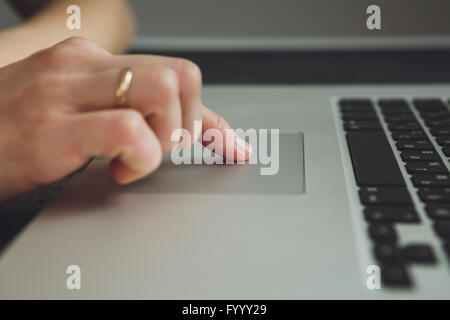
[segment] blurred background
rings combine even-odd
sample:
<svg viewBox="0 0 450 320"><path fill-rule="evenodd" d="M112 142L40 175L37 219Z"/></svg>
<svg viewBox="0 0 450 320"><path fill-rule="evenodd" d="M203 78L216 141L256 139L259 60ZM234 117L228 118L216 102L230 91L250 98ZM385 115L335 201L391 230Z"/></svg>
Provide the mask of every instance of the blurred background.
<svg viewBox="0 0 450 320"><path fill-rule="evenodd" d="M138 19L138 36L130 49L132 53L161 54L184 57L194 61L202 67L205 83L222 84L274 84L285 83L300 84L379 83L450 83L450 0L130 0ZM373 3L381 7L382 30L367 30L366 25L366 8ZM19 21L4 1L0 0L0 28L10 26ZM252 46L253 40L269 39L276 42L271 45Z"/></svg>
<svg viewBox="0 0 450 320"><path fill-rule="evenodd" d="M141 36L165 36L178 37L182 36L227 37L262 36L316 36L373 35L374 31L368 31L365 26L365 11L368 5L376 4L382 7L382 21L383 31L376 31L385 35L429 35L450 34L450 0L444 0L130 0L131 4L135 7ZM0 0L0 28L14 24L18 20L4 2Z"/></svg>

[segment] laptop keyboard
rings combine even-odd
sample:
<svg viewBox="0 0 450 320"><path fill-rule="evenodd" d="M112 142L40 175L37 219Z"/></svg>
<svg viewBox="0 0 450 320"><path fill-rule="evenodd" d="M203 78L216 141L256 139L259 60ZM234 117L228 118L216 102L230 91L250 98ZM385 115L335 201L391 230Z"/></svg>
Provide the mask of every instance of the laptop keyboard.
<svg viewBox="0 0 450 320"><path fill-rule="evenodd" d="M436 265L438 261L432 245L428 243L413 243L400 246L397 225L402 224L421 224L422 222L410 193L416 192L433 227L433 234L438 238L444 252L450 259L450 174L449 169L450 147L450 116L449 105L441 99L401 99L343 99L339 101L340 113L354 170L355 179L359 189L359 197L363 210L364 217L368 224L368 235L373 245L373 255L381 268L381 274L384 285L394 287L411 287L415 283L409 272L410 264L421 264ZM403 164L415 191L408 187L400 168ZM390 135L396 147L392 148L387 135ZM400 156L401 161L397 161L396 154Z"/></svg>

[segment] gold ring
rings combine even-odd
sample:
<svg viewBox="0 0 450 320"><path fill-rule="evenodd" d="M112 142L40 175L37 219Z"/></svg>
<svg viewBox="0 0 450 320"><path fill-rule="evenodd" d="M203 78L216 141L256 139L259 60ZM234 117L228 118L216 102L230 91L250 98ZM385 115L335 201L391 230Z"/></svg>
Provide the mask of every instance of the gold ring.
<svg viewBox="0 0 450 320"><path fill-rule="evenodd" d="M123 69L122 70L120 74L120 82L115 94L115 105L118 107L125 107L127 102L126 95L130 87L133 76L133 72L132 72L131 68L127 67Z"/></svg>

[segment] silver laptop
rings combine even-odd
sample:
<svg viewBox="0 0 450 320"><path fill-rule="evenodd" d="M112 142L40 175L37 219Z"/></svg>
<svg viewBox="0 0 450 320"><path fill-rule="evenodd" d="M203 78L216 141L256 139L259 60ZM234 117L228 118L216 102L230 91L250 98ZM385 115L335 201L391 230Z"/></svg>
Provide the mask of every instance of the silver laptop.
<svg viewBox="0 0 450 320"><path fill-rule="evenodd" d="M450 85L205 85L203 97L206 105L224 116L234 128L279 129L279 171L273 175L260 175L264 164L212 165L174 165L168 156L158 172L141 181L124 187L115 186L108 175L107 162L99 159L73 178L43 212L23 230L0 256L0 298L63 299L437 299L450 298L450 199ZM286 1L282 7L279 2L251 1L232 5L221 3L220 10L209 1L198 1L198 11L187 7L177 30L172 7L163 1L136 1L142 31L133 46L138 50L172 49L215 50L287 50L310 49L442 48L450 46L444 25L437 31L429 29L429 25L404 27L424 12L424 21L435 22L432 15L447 11L443 9L424 10L418 0L411 16L406 18L398 4L382 9L388 32L374 36L365 29L363 7L357 0L338 7L318 6L317 1ZM81 273L81 289L67 288L68 266L78 266ZM308 37L304 28L314 23L322 28L310 28ZM401 15L395 25L393 11ZM199 15L206 19L199 25Z"/></svg>

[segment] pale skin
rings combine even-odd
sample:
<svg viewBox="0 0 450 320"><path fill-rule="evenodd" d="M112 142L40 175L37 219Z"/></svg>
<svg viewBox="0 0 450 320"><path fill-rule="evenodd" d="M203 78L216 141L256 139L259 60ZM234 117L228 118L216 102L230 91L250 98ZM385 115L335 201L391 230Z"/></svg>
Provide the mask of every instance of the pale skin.
<svg viewBox="0 0 450 320"><path fill-rule="evenodd" d="M51 30L51 23L56 23L65 12L57 10L65 1L51 5L20 27L0 32L0 47L4 48L0 57L0 105L0 201L60 179L79 168L93 156L109 158L111 176L118 184L126 184L141 179L155 171L160 165L163 154L171 151L175 144L171 139L172 131L182 127L192 133L192 141L185 142L187 147L199 138L193 136L194 121L203 121L203 130L218 129L224 132L224 150L215 151L225 155L225 148L234 149L233 158L249 158L252 149L236 136L233 140L226 140L225 130L230 128L226 121L203 105L201 98L202 78L200 69L191 61L175 58L147 55L118 55L126 46L134 30L132 16L124 1L115 0L77 1L82 4L106 2L125 24L117 38L103 27L102 20L112 19L112 15L95 7L89 8L98 12L97 22L90 28L85 28L83 37L72 37L66 40L68 31L57 28L47 37L39 37L33 41L24 41L42 30ZM119 109L115 105L114 95L118 86L121 72L126 66L133 70L133 79L129 90L126 95L127 106Z"/></svg>

